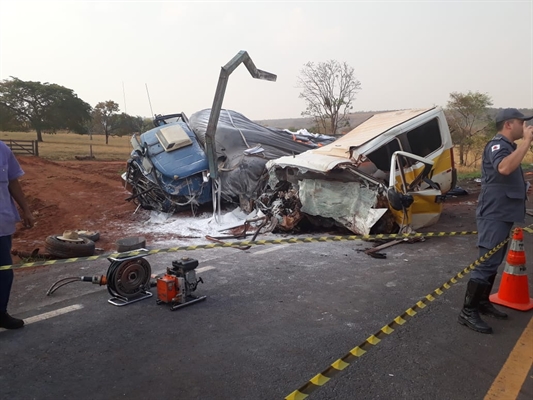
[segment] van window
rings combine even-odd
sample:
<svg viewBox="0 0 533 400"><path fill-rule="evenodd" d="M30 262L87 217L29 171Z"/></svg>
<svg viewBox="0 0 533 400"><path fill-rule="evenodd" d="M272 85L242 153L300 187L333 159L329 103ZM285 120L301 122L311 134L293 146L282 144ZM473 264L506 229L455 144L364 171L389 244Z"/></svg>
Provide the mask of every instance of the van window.
<svg viewBox="0 0 533 400"><path fill-rule="evenodd" d="M407 137L409 144L412 153L419 156L424 157L438 149L442 144L441 136L437 117L407 133Z"/></svg>
<svg viewBox="0 0 533 400"><path fill-rule="evenodd" d="M392 140L392 141L381 147L366 156L375 164L377 168L383 171L390 171L390 163L392 155L394 152L403 150L397 137Z"/></svg>

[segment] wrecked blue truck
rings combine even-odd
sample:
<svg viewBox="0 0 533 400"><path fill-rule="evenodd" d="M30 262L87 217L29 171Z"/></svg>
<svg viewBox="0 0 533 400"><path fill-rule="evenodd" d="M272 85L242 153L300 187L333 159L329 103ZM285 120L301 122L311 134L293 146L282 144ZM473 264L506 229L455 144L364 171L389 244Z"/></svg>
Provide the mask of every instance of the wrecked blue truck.
<svg viewBox="0 0 533 400"><path fill-rule="evenodd" d="M212 202L215 220L222 201L238 204L244 212L257 211L268 224L268 230L292 231L301 221L324 227L340 226L358 234L407 232L437 223L442 210L445 194L455 186L456 177L451 136L443 109L439 107L376 113L338 140L329 136L273 129L256 124L237 112L221 109L229 75L242 63L254 79L276 81L276 75L257 69L246 51L241 51L221 68L212 108L193 113L189 120L184 114L156 116L153 129L131 139L133 149L125 177L132 194L129 199L136 202L142 208L170 213L190 208L194 211L198 206Z"/></svg>
<svg viewBox="0 0 533 400"><path fill-rule="evenodd" d="M170 213L195 208L204 204L223 201L237 204L244 210L251 210L254 202L263 192L268 181L267 161L286 156L296 155L333 142L335 137L310 133L304 130L296 132L266 127L253 122L240 113L229 110L221 110L216 129L215 148L219 179L215 182L210 178L208 159L206 152L206 134L211 108L194 113L189 119L184 113L168 115L159 115L154 118L154 128L140 135L134 135L131 140L132 151L124 178L132 195L128 198L144 209ZM214 194L219 191L220 197Z"/></svg>

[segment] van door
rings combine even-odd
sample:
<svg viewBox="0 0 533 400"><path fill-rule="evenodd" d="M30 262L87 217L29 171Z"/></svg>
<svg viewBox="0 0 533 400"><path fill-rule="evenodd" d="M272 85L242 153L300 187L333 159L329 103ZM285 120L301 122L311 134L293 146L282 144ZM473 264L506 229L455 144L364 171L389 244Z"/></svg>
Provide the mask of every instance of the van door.
<svg viewBox="0 0 533 400"><path fill-rule="evenodd" d="M433 160L402 151L395 151L391 158L388 194L390 209L401 231L409 227L416 230L422 227L429 226L437 222L442 212L442 193L438 185L431 181L428 177L434 166Z"/></svg>

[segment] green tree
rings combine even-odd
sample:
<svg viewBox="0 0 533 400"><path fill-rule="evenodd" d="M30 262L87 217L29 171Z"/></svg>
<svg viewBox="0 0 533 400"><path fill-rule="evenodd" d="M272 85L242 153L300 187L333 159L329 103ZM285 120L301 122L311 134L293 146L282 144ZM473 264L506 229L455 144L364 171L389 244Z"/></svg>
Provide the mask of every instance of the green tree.
<svg viewBox="0 0 533 400"><path fill-rule="evenodd" d="M154 124L152 119L150 118L145 118L147 117L143 118L142 125L140 132L143 133L154 128Z"/></svg>
<svg viewBox="0 0 533 400"><path fill-rule="evenodd" d="M353 109L352 103L356 95L361 88L361 83L355 78L354 69L345 62L339 62L335 60L330 60L325 62L321 62L315 65L313 62L306 63L301 71L298 80L298 86L302 91L299 96L306 102L306 109L300 115L313 117L317 126L322 127L324 133L329 133L336 134L337 130L347 118L347 114Z"/></svg>
<svg viewBox="0 0 533 400"><path fill-rule="evenodd" d="M91 133L106 134L106 144L108 144L108 137L111 135L118 135L116 136L129 135L135 133L142 133L147 130L153 128L153 123L148 129L144 129L145 120L139 116L133 116L123 112L118 114L119 109L119 105L113 101L110 100L98 103L93 110L92 115L93 121L92 119Z"/></svg>
<svg viewBox="0 0 533 400"><path fill-rule="evenodd" d="M478 143L480 138L486 135L489 131L493 131L494 127L488 115L488 107L492 106L492 99L488 94L470 91L467 93L452 92L446 108L446 116L451 132L453 142L459 149L459 162L461 166L466 165L466 155L470 149Z"/></svg>
<svg viewBox="0 0 533 400"><path fill-rule="evenodd" d="M117 120L116 114L119 110L119 105L115 102L111 100L107 100L109 101L100 102L95 106L92 113L93 123L96 133L101 133L105 134L106 145L108 143L109 135L119 128L118 118Z"/></svg>
<svg viewBox="0 0 533 400"><path fill-rule="evenodd" d="M71 89L55 84L27 81L23 81L14 77L10 79L0 82L0 105L8 109L17 116L17 120L27 125L37 132L37 140L42 142L42 132L50 132L54 133L58 130L64 129L79 133L85 133L87 123L90 119L91 106L79 98Z"/></svg>
<svg viewBox="0 0 533 400"><path fill-rule="evenodd" d="M2 104L0 104L0 131L27 131L28 129L16 113Z"/></svg>
<svg viewBox="0 0 533 400"><path fill-rule="evenodd" d="M115 134L120 136L125 135L130 135L134 133L143 133L143 118L139 116L134 116L124 113L114 115L113 122L116 127Z"/></svg>

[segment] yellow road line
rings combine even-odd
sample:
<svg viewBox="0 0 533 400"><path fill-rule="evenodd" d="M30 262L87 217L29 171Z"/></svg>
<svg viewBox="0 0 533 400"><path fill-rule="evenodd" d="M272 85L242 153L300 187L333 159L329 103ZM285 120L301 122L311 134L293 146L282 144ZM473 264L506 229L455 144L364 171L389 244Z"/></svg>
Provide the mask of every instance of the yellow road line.
<svg viewBox="0 0 533 400"><path fill-rule="evenodd" d="M533 318L532 318L523 332L509 356L485 397L484 400L515 400L519 394L526 378L533 364Z"/></svg>

